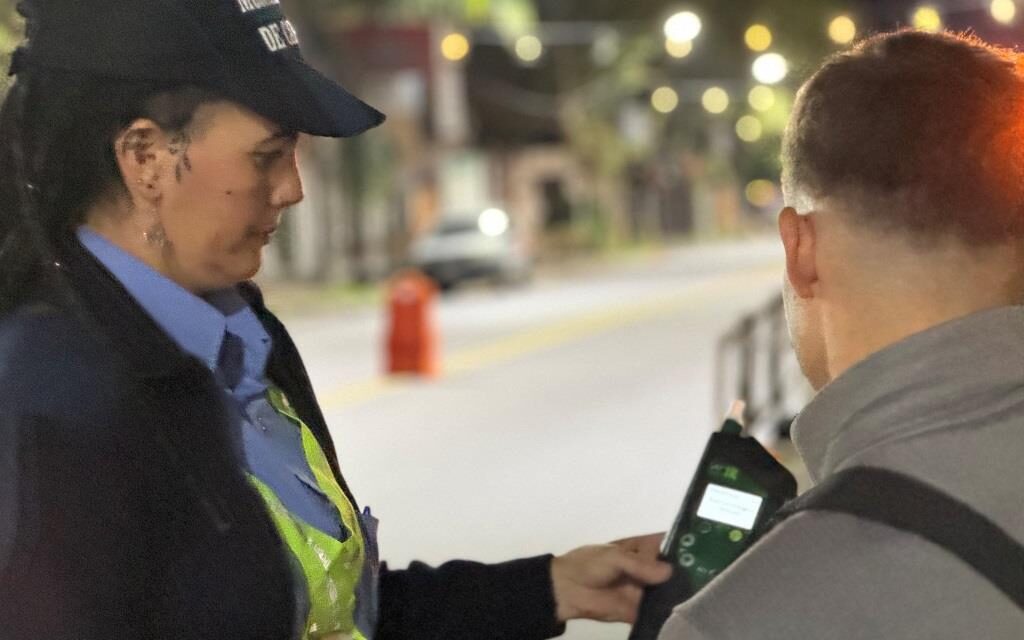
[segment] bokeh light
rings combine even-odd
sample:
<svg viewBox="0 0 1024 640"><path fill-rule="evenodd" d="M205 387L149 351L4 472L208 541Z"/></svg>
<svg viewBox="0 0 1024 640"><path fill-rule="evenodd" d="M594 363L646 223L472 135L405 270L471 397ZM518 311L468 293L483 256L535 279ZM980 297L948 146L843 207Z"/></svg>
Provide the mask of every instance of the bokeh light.
<svg viewBox="0 0 1024 640"><path fill-rule="evenodd" d="M943 26L941 15L937 9L933 6L925 5L916 9L912 17L912 24L917 29L930 32L937 32L941 30Z"/></svg>
<svg viewBox="0 0 1024 640"><path fill-rule="evenodd" d="M658 88L652 93L651 100L652 107L660 113L667 114L672 112L678 107L679 99L677 92L670 87L664 86Z"/></svg>
<svg viewBox="0 0 1024 640"><path fill-rule="evenodd" d="M753 109L760 112L766 112L770 110L775 106L776 100L775 91L770 87L763 85L758 85L751 89L748 95L748 102Z"/></svg>
<svg viewBox="0 0 1024 640"><path fill-rule="evenodd" d="M702 104L705 110L713 114L719 114L723 113L728 109L730 102L730 96L722 87L711 87L705 91L702 97Z"/></svg>
<svg viewBox="0 0 1024 640"><path fill-rule="evenodd" d="M692 41L699 35L702 29L702 23L699 17L694 13L690 11L682 11L673 15L666 20L664 27L664 33L667 39L672 41L679 42Z"/></svg>
<svg viewBox="0 0 1024 640"><path fill-rule="evenodd" d="M543 55L543 45L539 38L533 35L524 35L517 39L515 45L515 54L524 62L531 63L536 61Z"/></svg>
<svg viewBox="0 0 1024 640"><path fill-rule="evenodd" d="M478 219L478 229L485 235L491 237L497 237L506 233L510 226L510 219L506 212L500 209L494 208L490 208L481 213Z"/></svg>
<svg viewBox="0 0 1024 640"><path fill-rule="evenodd" d="M763 126L761 121L756 117L751 115L747 115L740 118L736 125L736 132L738 137L745 142L752 143L756 142L762 138L763 132Z"/></svg>
<svg viewBox="0 0 1024 640"><path fill-rule="evenodd" d="M612 29L601 29L596 36L592 45L591 54L592 59L596 65L603 67L613 64L621 55L621 39L618 33Z"/></svg>
<svg viewBox="0 0 1024 640"><path fill-rule="evenodd" d="M773 41L773 34L767 26L760 24L754 24L747 29L745 33L745 43L750 50L757 52L762 52L767 50L771 45Z"/></svg>
<svg viewBox="0 0 1024 640"><path fill-rule="evenodd" d="M785 79L788 74L789 69L787 60L781 55L777 53L769 53L759 56L754 62L752 68L752 72L756 80L763 84L769 85L776 84Z"/></svg>
<svg viewBox="0 0 1024 640"><path fill-rule="evenodd" d="M1000 23L1008 25L1013 23L1016 17L1017 9L1014 0L993 0L990 6L991 13L994 19Z"/></svg>
<svg viewBox="0 0 1024 640"><path fill-rule="evenodd" d="M831 40L836 43L842 45L847 45L853 42L857 34L857 27L853 19L846 15L842 15L833 19L830 23L828 29L828 33Z"/></svg>
<svg viewBox="0 0 1024 640"><path fill-rule="evenodd" d="M677 41L666 39L665 46L667 52L672 58L681 59L687 57L693 50L693 40L683 41Z"/></svg>
<svg viewBox="0 0 1024 640"><path fill-rule="evenodd" d="M441 50L442 54L447 60L454 61L461 61L470 53L470 43L467 37L461 33L454 32L445 36L441 42Z"/></svg>
<svg viewBox="0 0 1024 640"><path fill-rule="evenodd" d="M758 208L765 208L771 206L776 200L778 196L778 188L771 180L759 179L750 182L745 189L745 195L748 202L752 205Z"/></svg>

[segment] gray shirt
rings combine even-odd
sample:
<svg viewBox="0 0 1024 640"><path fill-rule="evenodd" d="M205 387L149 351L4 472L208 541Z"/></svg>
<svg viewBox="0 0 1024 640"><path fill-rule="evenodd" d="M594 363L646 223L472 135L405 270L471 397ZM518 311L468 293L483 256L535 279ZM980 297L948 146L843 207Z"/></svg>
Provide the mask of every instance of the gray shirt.
<svg viewBox="0 0 1024 640"><path fill-rule="evenodd" d="M794 440L815 482L839 470L858 464L888 468L922 479L974 507L1019 541L1024 541L1024 307L1008 307L975 314L914 335L867 358L826 387L801 414L794 427ZM1024 640L1024 612L983 577L947 551L911 534L842 514L811 512L798 514L777 527L691 601L677 608L659 636L659 640L737 639L788 640L823 639Z"/></svg>

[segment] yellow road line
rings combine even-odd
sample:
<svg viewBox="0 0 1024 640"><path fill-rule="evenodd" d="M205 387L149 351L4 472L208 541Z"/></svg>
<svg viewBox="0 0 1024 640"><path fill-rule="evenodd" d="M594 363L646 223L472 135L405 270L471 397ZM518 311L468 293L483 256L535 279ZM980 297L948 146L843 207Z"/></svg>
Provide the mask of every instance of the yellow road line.
<svg viewBox="0 0 1024 640"><path fill-rule="evenodd" d="M671 315L713 297L726 294L737 288L749 286L751 279L779 274L779 266L770 267L716 277L690 286L682 292L608 309L587 312L543 326L525 330L483 345L463 349L449 356L443 366L443 374L449 377L463 374L539 352L648 320ZM368 401L400 386L403 377L391 378L382 375L356 383L346 385L326 394L321 401L325 410L336 410Z"/></svg>

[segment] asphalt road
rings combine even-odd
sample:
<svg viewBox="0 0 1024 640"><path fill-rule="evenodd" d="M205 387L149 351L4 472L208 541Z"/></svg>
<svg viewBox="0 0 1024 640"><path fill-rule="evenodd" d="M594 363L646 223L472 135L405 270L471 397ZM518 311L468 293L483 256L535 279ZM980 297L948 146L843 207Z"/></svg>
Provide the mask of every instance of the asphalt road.
<svg viewBox="0 0 1024 640"><path fill-rule="evenodd" d="M442 337L444 374L433 380L390 380L381 376L385 321L381 310L329 313L287 319L307 364L330 423L346 477L361 503L369 505L381 520L381 548L391 566L403 566L414 558L436 564L455 557L492 562L548 552L560 553L580 545L665 530L671 523L708 436L727 407L712 407L712 368L716 339L738 315L758 307L778 292L782 270L782 252L775 241L765 240L684 248L571 276L539 280L527 288L503 291L472 290L443 299L437 307L437 324ZM625 639L626 626L572 623L566 636L571 640Z"/></svg>

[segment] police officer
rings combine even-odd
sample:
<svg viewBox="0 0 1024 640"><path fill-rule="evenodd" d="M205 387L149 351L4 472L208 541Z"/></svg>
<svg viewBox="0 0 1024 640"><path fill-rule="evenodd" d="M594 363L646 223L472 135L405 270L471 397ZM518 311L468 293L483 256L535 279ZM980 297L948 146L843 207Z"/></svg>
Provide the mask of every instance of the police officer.
<svg viewBox="0 0 1024 640"><path fill-rule="evenodd" d="M299 355L282 324L268 311L251 279L285 209L303 198L295 158L298 135L354 136L382 122L384 116L305 64L296 32L276 0L40 0L21 2L29 41L16 52L11 73L17 77L0 112L0 636L7 638L545 638L559 634L569 618L631 620L643 585L666 579L668 570L654 560L656 536L495 565L456 561L434 569L418 563L401 572L378 566L374 517L359 508L341 473L333 445Z"/></svg>

